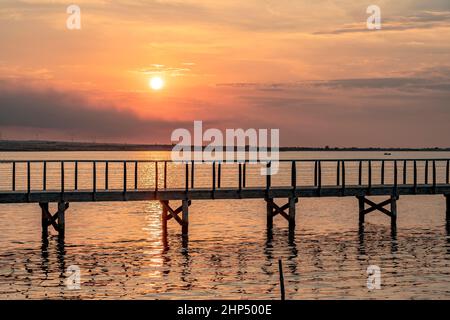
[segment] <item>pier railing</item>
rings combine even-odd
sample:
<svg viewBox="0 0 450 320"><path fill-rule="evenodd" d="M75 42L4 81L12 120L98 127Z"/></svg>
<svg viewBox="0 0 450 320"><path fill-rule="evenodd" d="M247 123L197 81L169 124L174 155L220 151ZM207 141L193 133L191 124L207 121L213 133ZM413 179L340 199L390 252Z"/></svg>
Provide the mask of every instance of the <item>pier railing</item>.
<svg viewBox="0 0 450 320"><path fill-rule="evenodd" d="M160 202L162 209L161 215L163 228L167 234L167 220L174 219L181 225L182 235L187 237L189 221L189 207L193 200L232 199L264 199L266 203L267 228L271 231L274 217L280 215L288 221L290 233L295 228L296 204L301 197L330 197L353 196L359 200L359 225L363 225L367 214L374 211L380 211L390 217L392 230L396 229L397 211L397 200L404 195L443 194L446 200L446 221L450 222L450 159L291 159L280 160L276 163L270 161L214 162L175 162L163 160L0 160L0 203L40 203L43 235L47 235L51 224L62 238L65 232L65 213L71 202L122 201L143 201L156 200ZM388 196L384 201L377 203L366 196ZM53 214L49 211L49 203L58 203L57 212ZM261 175L267 170L278 170L272 175ZM181 205L177 207L170 201L181 201ZM279 203L285 199L284 205Z"/></svg>
<svg viewBox="0 0 450 320"><path fill-rule="evenodd" d="M428 186L449 185L450 159L434 159L288 159L279 160L279 169L277 174L264 176L259 171L264 167L270 169L272 165L271 161L213 162L173 162L168 160L0 160L0 192L19 192L23 193L42 192L71 192L78 191L93 192L118 191L129 192L142 190L153 191L176 189L185 191L201 189L214 191L226 188L241 190L256 188L261 189L306 187L320 189L325 187L346 188L352 186L363 186L369 190L376 186L390 186L394 188L401 186Z"/></svg>

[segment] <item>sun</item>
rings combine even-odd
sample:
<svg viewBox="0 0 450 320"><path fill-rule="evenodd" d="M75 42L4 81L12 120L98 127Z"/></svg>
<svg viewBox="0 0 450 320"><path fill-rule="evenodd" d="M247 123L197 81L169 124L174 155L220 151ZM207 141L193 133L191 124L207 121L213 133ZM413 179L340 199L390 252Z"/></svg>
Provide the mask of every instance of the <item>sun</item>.
<svg viewBox="0 0 450 320"><path fill-rule="evenodd" d="M164 81L161 77L157 76L151 78L149 84L151 88L151 89L156 90L154 91L161 90L164 86Z"/></svg>

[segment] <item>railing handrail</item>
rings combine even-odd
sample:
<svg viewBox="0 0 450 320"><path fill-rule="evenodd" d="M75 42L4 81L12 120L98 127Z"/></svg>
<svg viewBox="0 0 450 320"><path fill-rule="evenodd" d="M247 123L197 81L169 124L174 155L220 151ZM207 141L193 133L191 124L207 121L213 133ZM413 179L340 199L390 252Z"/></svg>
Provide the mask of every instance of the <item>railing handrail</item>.
<svg viewBox="0 0 450 320"><path fill-rule="evenodd" d="M105 190L109 190L109 163L122 164L123 191L124 196L130 189L139 190L139 163L154 163L155 177L154 191L159 191L159 166L164 162L164 190L167 186L167 163L177 163L185 165L185 188L186 194L195 187L195 165L207 163L212 165L213 170L212 177L212 189L215 193L217 180L217 188L221 188L221 164L239 164L239 169L237 179L239 192L246 188L246 164L264 164L270 173L273 162L277 161L291 164L291 181L289 187L294 191L297 187L297 163L314 163L314 186L317 190L320 197L323 184L322 163L330 163L336 165L336 186L340 187L342 194L345 194L346 184L346 163L353 162L359 164L358 175L358 186L366 185L368 194L376 183L373 179L377 176L373 174L374 168L380 168L373 165L374 162L381 162L380 178L380 185L392 185L394 194L398 192L398 163L403 164L403 185L407 185L407 174L408 162L413 164L414 193L417 191L418 181L418 162L424 162L424 177L425 185L429 185L429 169L432 169L431 179L433 187L433 192L436 192L437 178L437 162L445 162L446 171L445 178L445 183L450 186L450 158L399 158L389 159L384 158L352 159L297 159L261 160L254 162L249 159L242 161L237 160L231 161L207 161L203 160L178 161L149 159L135 160L119 160L115 159L89 160L85 159L75 160L57 160L53 159L47 160L1 160L0 163L12 163L11 190L16 191L17 162L26 164L26 191L29 196L31 189L32 163L42 163L42 191L47 190L47 175L48 163L58 163L60 167L60 193L65 194L65 168L67 163L74 163L74 190L78 192L78 181L79 163L87 163L92 165L92 191L94 199L97 191L97 177L98 163L104 163L104 180ZM394 167L394 183L385 184L386 162L391 162ZM134 167L134 186L128 183L128 169L130 162ZM269 173L266 177L266 184L265 188L268 196L271 186L271 176ZM367 183L362 182L363 172L363 163L367 163L367 173L364 173ZM218 166L217 177L215 166L216 162Z"/></svg>
<svg viewBox="0 0 450 320"><path fill-rule="evenodd" d="M236 160L231 161L225 160L182 160L176 161L168 159L160 159L156 160L144 159L131 159L127 160L107 159L94 159L90 160L86 159L41 159L27 160L21 159L17 160L13 159L9 160L0 160L0 164L17 163L59 163L63 162L70 163L107 163L136 163L134 162L143 163L156 163L154 162L163 163L165 162L170 163L178 163L182 164L189 163L216 163L229 164L250 163L259 164L257 163L265 164L269 162L314 162L318 161L323 162L365 162L370 161L375 162L414 161L450 161L450 157L448 158L352 158L344 159L340 158L332 159L325 158L319 159L279 159L277 160L269 159L249 160L251 159L241 160Z"/></svg>

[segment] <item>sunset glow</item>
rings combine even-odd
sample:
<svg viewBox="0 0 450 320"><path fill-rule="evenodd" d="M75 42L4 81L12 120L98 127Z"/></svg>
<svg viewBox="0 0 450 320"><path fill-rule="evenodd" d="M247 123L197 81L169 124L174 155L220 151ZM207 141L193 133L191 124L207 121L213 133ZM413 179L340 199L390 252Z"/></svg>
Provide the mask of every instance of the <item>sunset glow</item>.
<svg viewBox="0 0 450 320"><path fill-rule="evenodd" d="M101 0L77 1L81 11L81 30L68 30L66 7L43 1L10 2L0 3L0 75L1 131L5 139L24 139L38 136L43 139L114 141L170 143L170 134L176 128L200 119L208 126L223 130L230 126L238 128L280 128L280 145L418 147L447 145L446 137L450 134L450 112L448 108L450 75L450 1L377 0L382 12L382 28L370 30L366 28L370 1L233 1L114 1L108 9ZM39 105L39 116L28 119L20 115L34 114ZM99 110L105 111L108 117L97 116ZM36 33L47 35L40 40L35 37ZM100 124L86 119L102 119Z"/></svg>
<svg viewBox="0 0 450 320"><path fill-rule="evenodd" d="M165 85L164 80L160 77L152 77L150 80L150 87L154 90L161 90L164 86Z"/></svg>

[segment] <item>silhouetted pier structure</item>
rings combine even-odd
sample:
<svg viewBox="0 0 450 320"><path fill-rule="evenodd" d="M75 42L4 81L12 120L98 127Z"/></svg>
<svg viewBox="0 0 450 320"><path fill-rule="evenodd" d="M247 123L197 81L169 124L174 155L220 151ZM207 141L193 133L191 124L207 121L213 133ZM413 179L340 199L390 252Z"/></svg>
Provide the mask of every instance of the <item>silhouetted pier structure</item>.
<svg viewBox="0 0 450 320"><path fill-rule="evenodd" d="M162 206L162 224L166 232L168 220L174 219L181 226L183 235L188 235L189 219L189 207L192 201L222 199L264 199L267 205L267 228L272 229L274 217L279 215L288 222L290 230L295 229L296 203L303 197L356 197L359 204L359 224L363 225L366 215L374 211L380 211L390 218L392 227L397 225L397 202L402 195L444 195L446 200L446 220L450 222L450 206L449 159L323 159L317 160L300 159L296 160L279 160L279 174L263 176L259 170L264 167L271 171L272 162L193 162L177 163L166 160L29 160L0 160L0 203L38 203L42 210L42 232L47 235L50 224L63 237L65 230L65 214L71 202L132 201L160 201ZM367 196L387 196L386 200L379 203L370 200ZM58 203L57 212L53 214L49 211L49 203ZM173 206L173 201L180 201L180 206ZM275 200L284 201L280 206Z"/></svg>

